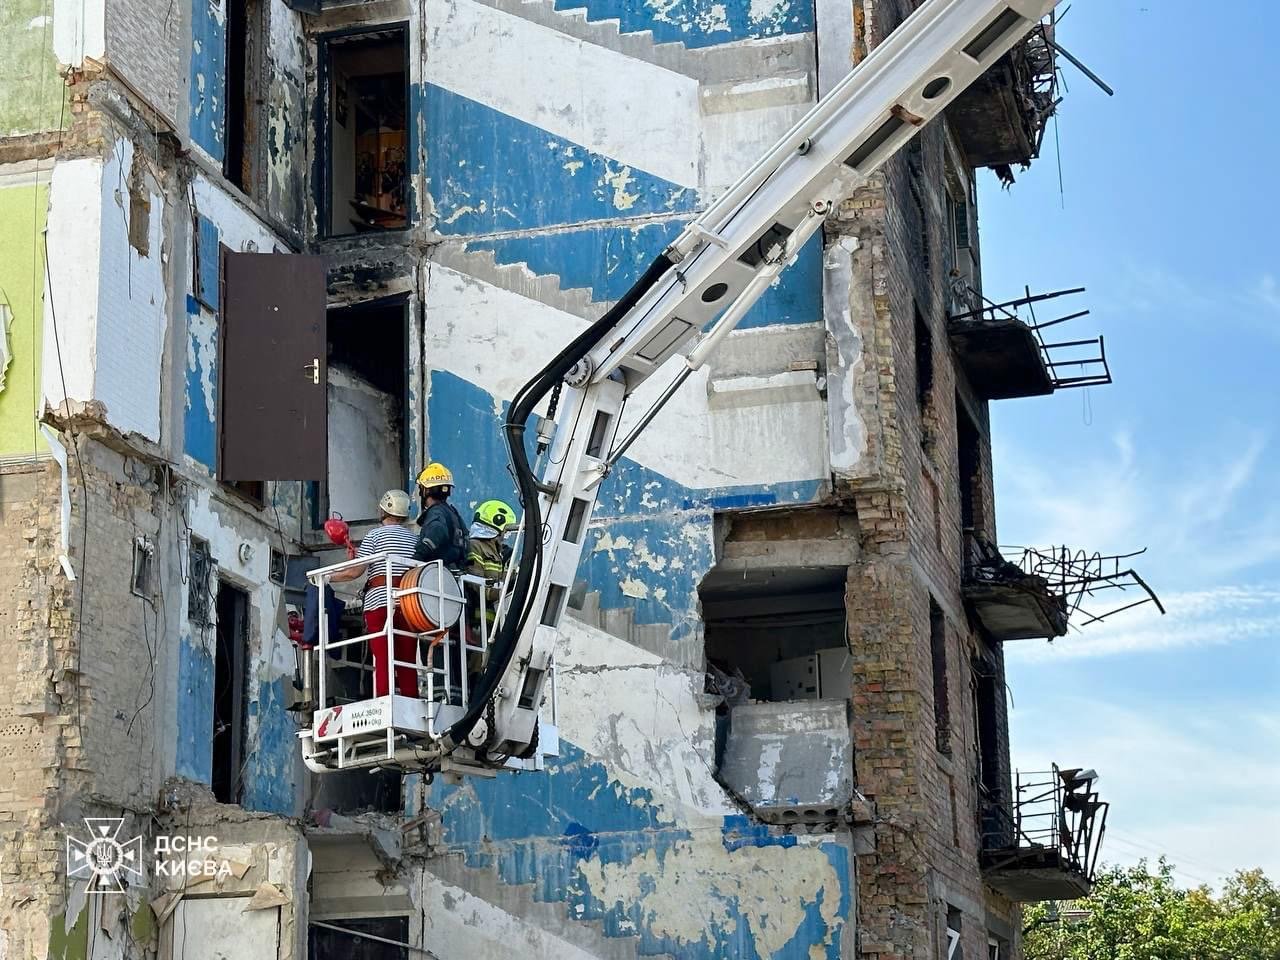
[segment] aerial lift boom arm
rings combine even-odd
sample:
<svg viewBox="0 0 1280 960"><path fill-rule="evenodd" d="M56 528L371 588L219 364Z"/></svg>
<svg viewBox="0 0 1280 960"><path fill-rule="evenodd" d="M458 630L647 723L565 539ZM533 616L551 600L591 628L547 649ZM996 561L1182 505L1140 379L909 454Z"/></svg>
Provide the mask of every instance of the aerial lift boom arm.
<svg viewBox="0 0 1280 960"><path fill-rule="evenodd" d="M522 754L535 742L537 718L557 630L578 566L585 533L602 480L632 442L691 373L699 368L824 221L827 214L1021 39L1056 5L1056 0L927 0L839 83L728 191L692 221L611 310L572 341L523 387L510 406L505 426L512 465L524 511L524 527L507 610L469 707L442 737L441 754L464 750L479 760ZM617 437L623 401L678 352L685 354L675 377L623 438ZM541 451L551 440L546 472L539 480L526 454L525 430L534 421ZM548 398L556 424L535 417L535 409Z"/></svg>

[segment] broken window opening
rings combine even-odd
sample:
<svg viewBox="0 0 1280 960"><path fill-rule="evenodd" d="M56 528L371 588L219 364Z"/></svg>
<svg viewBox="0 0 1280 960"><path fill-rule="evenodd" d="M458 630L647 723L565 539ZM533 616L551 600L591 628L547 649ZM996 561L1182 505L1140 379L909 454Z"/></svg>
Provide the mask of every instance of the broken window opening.
<svg viewBox="0 0 1280 960"><path fill-rule="evenodd" d="M727 569L722 564L711 571L700 584L707 670L706 691L715 694L715 777L765 822L788 824L836 824L853 795L853 751L849 718L853 679L844 603L847 567L766 567Z"/></svg>
<svg viewBox="0 0 1280 960"><path fill-rule="evenodd" d="M247 592L220 581L217 589L216 614L211 786L215 797L220 803L238 803L241 797L247 686L248 620L249 600Z"/></svg>
<svg viewBox="0 0 1280 960"><path fill-rule="evenodd" d="M408 149L409 145L407 29L404 25L325 37L321 44L326 109L322 141L326 143L327 190L321 206L327 235L336 236L406 228L407 224Z"/></svg>
<svg viewBox="0 0 1280 960"><path fill-rule="evenodd" d="M977 426L969 415L962 401L957 394L956 407L959 495L960 499L961 526L965 533L981 532L984 528L982 510L982 467L981 436Z"/></svg>
<svg viewBox="0 0 1280 960"><path fill-rule="evenodd" d="M931 595L929 602L929 623L935 722L936 747L940 752L949 755L951 751L951 729L945 619L943 611Z"/></svg>
<svg viewBox="0 0 1280 960"><path fill-rule="evenodd" d="M284 553L276 549L272 548L270 552L270 557L269 578L271 582L281 586L285 585L288 559Z"/></svg>
<svg viewBox="0 0 1280 960"><path fill-rule="evenodd" d="M933 249L925 201L925 161L923 144L920 137L916 137L908 144L907 155L909 177L908 186L910 198L908 213L910 222L908 227L914 240L915 246L914 252L920 263L920 276L927 279L932 276Z"/></svg>
<svg viewBox="0 0 1280 960"><path fill-rule="evenodd" d="M1004 786L1007 776L1005 761L1007 750L1003 736L1004 684L994 654L987 652L974 659L972 671L974 714L976 737L975 746L978 782L983 803L983 834L1005 830L1009 827L999 816L1008 800Z"/></svg>
<svg viewBox="0 0 1280 960"><path fill-rule="evenodd" d="M265 505L265 481L224 481L222 485L234 491L241 497L249 501L256 506L261 507Z"/></svg>
<svg viewBox="0 0 1280 960"><path fill-rule="evenodd" d="M946 931L946 942L944 946L943 955L947 960L964 960L964 951L961 945L962 915L959 909L948 904L947 908Z"/></svg>
<svg viewBox="0 0 1280 960"><path fill-rule="evenodd" d="M937 419L934 401L934 348L931 330L917 303L914 307L914 339L916 386L916 396L919 420L919 436L921 448L927 456L932 456L936 445L937 431Z"/></svg>
<svg viewBox="0 0 1280 960"><path fill-rule="evenodd" d="M708 666L729 678L739 678L746 700L777 702L824 699L848 699L852 689L852 664L847 645L844 600L846 568L804 567L740 571L711 571L700 587L704 623L705 649Z"/></svg>
<svg viewBox="0 0 1280 960"><path fill-rule="evenodd" d="M311 925L309 931L308 960L409 960L408 946L395 946L391 944L407 944L409 936L409 916L401 916L324 919L325 926ZM332 928L342 927L353 932L347 933Z"/></svg>
<svg viewBox="0 0 1280 960"><path fill-rule="evenodd" d="M335 511L352 523L377 521L377 504L385 490L404 488L408 475L408 302L403 297L329 310L327 341L328 369L328 467L325 518Z"/></svg>
<svg viewBox="0 0 1280 960"><path fill-rule="evenodd" d="M187 578L188 592L187 616L190 622L197 626L208 626L211 622L211 613L210 609L212 560L208 542L196 536L190 537Z"/></svg>
<svg viewBox="0 0 1280 960"><path fill-rule="evenodd" d="M155 545L151 540L145 537L140 536L135 538L133 546L133 557L131 581L131 591L134 595L150 600L153 594L152 583L154 564Z"/></svg>
<svg viewBox="0 0 1280 960"><path fill-rule="evenodd" d="M224 154L223 171L228 180L247 194L254 195L255 177L255 145L259 142L258 105L262 102L258 66L261 60L261 39L264 35L265 27L261 0L226 0L226 92Z"/></svg>
<svg viewBox="0 0 1280 960"><path fill-rule="evenodd" d="M316 809L327 809L339 814L350 816L370 812L397 814L403 813L403 774L397 770L376 769L357 777L320 777L315 779L311 804ZM372 685L366 681L367 692L363 696L367 699L373 696ZM371 679L371 669L362 676Z"/></svg>

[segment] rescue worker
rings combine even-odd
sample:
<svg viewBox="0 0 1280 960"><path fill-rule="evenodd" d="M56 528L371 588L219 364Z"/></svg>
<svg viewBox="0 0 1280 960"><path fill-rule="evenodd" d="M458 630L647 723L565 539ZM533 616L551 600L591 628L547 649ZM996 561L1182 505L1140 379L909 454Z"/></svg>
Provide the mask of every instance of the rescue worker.
<svg viewBox="0 0 1280 960"><path fill-rule="evenodd" d="M431 461L419 475L417 483L422 505L422 513L419 520L420 532L414 553L415 560L424 561L439 560L454 573L460 573L464 568L468 551L466 526L461 516L448 500L453 490L454 483L451 471L441 463Z"/></svg>
<svg viewBox="0 0 1280 960"><path fill-rule="evenodd" d="M397 587L404 572L415 566L414 555L418 539L408 518L411 500L408 493L402 490L388 490L379 501L380 523L361 542L355 558L384 553L390 555L393 582L387 585L385 563L381 561L348 568L332 575L332 582L350 581L368 574L362 593L362 611L366 634L379 634L369 640L374 666L374 697L388 695L386 628L388 590ZM418 697L417 673L412 666L396 666L395 671L395 690L400 696ZM396 661L415 663L417 654L417 637L410 633L395 636L394 650ZM395 630L408 630L397 609L393 621Z"/></svg>
<svg viewBox="0 0 1280 960"><path fill-rule="evenodd" d="M485 579L490 585L486 591L485 617L491 628L496 618L496 606L500 597L502 584L511 555L511 548L503 542L506 529L515 519L515 510L504 501L493 499L481 503L476 509L469 532L468 573ZM479 627L478 604L472 626Z"/></svg>

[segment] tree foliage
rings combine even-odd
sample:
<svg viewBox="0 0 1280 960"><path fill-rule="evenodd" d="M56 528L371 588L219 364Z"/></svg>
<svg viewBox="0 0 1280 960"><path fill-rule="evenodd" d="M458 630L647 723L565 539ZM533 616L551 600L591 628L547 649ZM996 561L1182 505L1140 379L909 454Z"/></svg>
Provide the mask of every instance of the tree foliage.
<svg viewBox="0 0 1280 960"><path fill-rule="evenodd" d="M1133 867L1100 869L1089 897L1078 901L1035 904L1024 911L1024 949L1027 960L1280 960L1280 889L1259 870L1240 871L1227 881L1218 895L1208 888L1182 889L1173 881L1173 867L1163 857L1153 871L1144 861Z"/></svg>

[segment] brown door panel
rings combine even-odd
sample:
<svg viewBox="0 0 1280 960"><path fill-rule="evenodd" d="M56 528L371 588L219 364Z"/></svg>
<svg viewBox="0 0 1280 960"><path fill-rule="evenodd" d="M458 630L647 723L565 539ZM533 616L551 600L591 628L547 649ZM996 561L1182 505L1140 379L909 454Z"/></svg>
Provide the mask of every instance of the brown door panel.
<svg viewBox="0 0 1280 960"><path fill-rule="evenodd" d="M290 254L227 253L223 254L223 290L220 326L219 441L219 479L229 482L259 480L323 480L327 474L326 274L322 257Z"/></svg>

